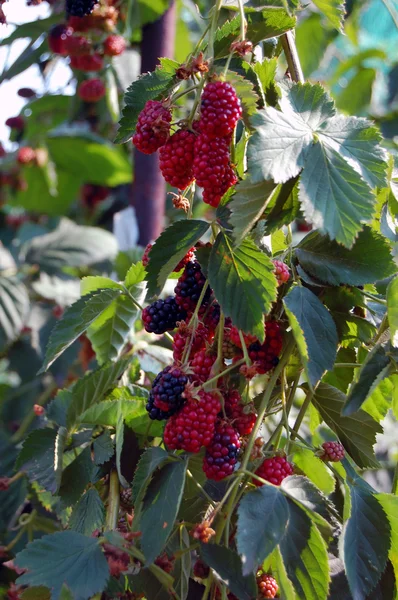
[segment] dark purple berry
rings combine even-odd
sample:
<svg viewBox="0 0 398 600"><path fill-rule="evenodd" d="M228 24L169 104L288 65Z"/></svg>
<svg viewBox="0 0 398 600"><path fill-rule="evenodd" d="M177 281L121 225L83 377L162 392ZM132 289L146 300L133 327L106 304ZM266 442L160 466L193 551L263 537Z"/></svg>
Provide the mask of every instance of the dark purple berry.
<svg viewBox="0 0 398 600"><path fill-rule="evenodd" d="M186 317L186 313L177 303L174 297L170 296L164 300L161 299L154 302L143 310L142 317L144 324L145 330L150 333L161 334L176 328L178 322L184 320Z"/></svg>

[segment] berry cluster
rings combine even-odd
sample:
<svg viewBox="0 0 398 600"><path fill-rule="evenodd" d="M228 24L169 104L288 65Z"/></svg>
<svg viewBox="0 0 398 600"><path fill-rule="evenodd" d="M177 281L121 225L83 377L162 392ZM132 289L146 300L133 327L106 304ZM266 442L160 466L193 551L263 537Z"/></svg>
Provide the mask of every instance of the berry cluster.
<svg viewBox="0 0 398 600"><path fill-rule="evenodd" d="M341 443L334 441L329 442L325 442L322 444L323 452L320 458L324 461L329 462L338 462L342 460L345 456L345 451L344 447Z"/></svg>
<svg viewBox="0 0 398 600"><path fill-rule="evenodd" d="M261 598L267 598L272 599L276 597L278 593L279 588L277 583L275 579L270 575L266 574L260 571L257 575L256 579L259 592Z"/></svg>
<svg viewBox="0 0 398 600"><path fill-rule="evenodd" d="M240 102L233 87L229 83L219 80L210 82L205 86L202 97L199 121L194 122L191 130L187 128L178 130L170 136L171 113L169 104L151 100L146 103L139 116L133 143L142 153L150 154L159 149L160 168L166 182L181 191L185 189L195 180L198 186L203 187L203 201L216 208L222 197L230 187L236 184L238 180L231 164L229 147L235 127L242 113Z"/></svg>
<svg viewBox="0 0 398 600"><path fill-rule="evenodd" d="M279 324L274 321L268 321L265 325L265 340L263 344L258 341L251 344L248 348L249 357L256 366L258 374L263 374L273 369L278 363L278 357L282 351L283 337Z"/></svg>
<svg viewBox="0 0 398 600"><path fill-rule="evenodd" d="M273 456L275 457L266 458L261 464L255 472L256 475L269 482L277 486L279 486L285 478L293 473L293 468L292 464L288 462L285 456ZM263 484L257 479L253 478L253 483L257 486L262 486Z"/></svg>

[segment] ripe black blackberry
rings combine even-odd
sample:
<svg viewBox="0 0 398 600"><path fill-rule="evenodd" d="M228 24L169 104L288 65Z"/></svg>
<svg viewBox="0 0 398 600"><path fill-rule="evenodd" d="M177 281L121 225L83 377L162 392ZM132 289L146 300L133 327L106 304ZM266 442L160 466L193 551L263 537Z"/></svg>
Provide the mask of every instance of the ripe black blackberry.
<svg viewBox="0 0 398 600"><path fill-rule="evenodd" d="M189 314L193 312L195 309L204 286L206 279L201 270L200 264L196 261L192 261L187 264L182 275L178 280L177 286L175 288L175 300L178 305ZM206 306L209 300L211 293L211 289L208 287L204 295L202 303L202 307Z"/></svg>
<svg viewBox="0 0 398 600"><path fill-rule="evenodd" d="M142 315L142 319L144 323L145 330L150 333L161 334L165 333L167 331L175 329L177 322L184 320L187 316L185 311L178 305L174 297L170 296L164 300L161 299L154 302L143 310Z"/></svg>
<svg viewBox="0 0 398 600"><path fill-rule="evenodd" d="M208 479L219 481L231 474L234 470L241 444L239 438L238 432L227 422L219 421L216 426L215 434L211 443L207 448L203 463L203 469Z"/></svg>
<svg viewBox="0 0 398 600"><path fill-rule="evenodd" d="M146 409L151 419L158 420L164 420L175 414L185 403L185 399L182 395L188 382L188 377L179 367L169 366L158 374L153 383Z"/></svg>
<svg viewBox="0 0 398 600"><path fill-rule="evenodd" d="M68 16L83 17L90 14L93 10L96 3L96 0L66 0L66 12Z"/></svg>

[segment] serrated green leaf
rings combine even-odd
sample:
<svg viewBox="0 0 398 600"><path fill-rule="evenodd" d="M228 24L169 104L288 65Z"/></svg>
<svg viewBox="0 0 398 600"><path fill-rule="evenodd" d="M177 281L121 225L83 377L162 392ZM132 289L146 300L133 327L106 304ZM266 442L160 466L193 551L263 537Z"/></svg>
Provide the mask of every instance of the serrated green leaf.
<svg viewBox="0 0 398 600"><path fill-rule="evenodd" d="M230 316L235 326L247 333L253 333L260 341L264 341L264 314L268 313L272 303L276 297L276 281L273 273L274 267L270 259L256 247L250 239L245 239L239 247L233 249L230 239L220 232L212 249L208 269L208 274L210 285L226 316Z"/></svg>
<svg viewBox="0 0 398 600"><path fill-rule="evenodd" d="M342 284L361 285L374 282L392 275L396 268L390 253L390 248L387 241L367 226L359 234L354 246L349 250L316 231L312 232L303 239L296 249L296 255L300 263L306 271L323 282L335 286Z"/></svg>
<svg viewBox="0 0 398 600"><path fill-rule="evenodd" d="M109 430L105 430L101 435L96 438L93 443L94 461L96 465L101 465L108 461L112 457L114 453L114 444Z"/></svg>
<svg viewBox="0 0 398 600"><path fill-rule="evenodd" d="M386 515L390 525L391 533L391 542L389 546L389 558L393 566L396 580L398 580L398 496L390 494L383 493L381 494L376 494L375 497L381 505Z"/></svg>
<svg viewBox="0 0 398 600"><path fill-rule="evenodd" d="M200 554L204 562L214 570L220 580L223 581L233 594L241 600L252 600L257 597L257 588L255 578L253 573L243 576L243 563L237 553L226 547L216 544L207 544L201 543Z"/></svg>
<svg viewBox="0 0 398 600"><path fill-rule="evenodd" d="M362 343L368 344L377 332L376 327L371 323L365 319L352 314L353 313L343 313L332 311L332 315L336 325L343 348L353 348L360 347Z"/></svg>
<svg viewBox="0 0 398 600"><path fill-rule="evenodd" d="M337 388L344 393L347 393L348 388L354 377L354 367L348 367L344 365L344 363L356 363L356 354L354 349L348 348L340 348L337 354L336 363L342 364L345 366L341 367L336 367L331 371L327 372L322 379L322 381ZM331 314L334 318L334 313Z"/></svg>
<svg viewBox="0 0 398 600"><path fill-rule="evenodd" d="M159 100L167 96L174 87L180 83L175 74L175 72L179 65L177 62L166 58L160 59L161 64L152 72L141 75L138 79L131 84L125 95L125 106L122 111L122 117L119 124L119 129L115 141L117 143L123 143L128 141L134 134L138 116L148 100Z"/></svg>
<svg viewBox="0 0 398 600"><path fill-rule="evenodd" d="M394 347L398 347L398 277L395 277L389 284L387 290L387 308L389 327L390 327L391 343Z"/></svg>
<svg viewBox="0 0 398 600"><path fill-rule="evenodd" d="M391 531L388 519L380 503L369 490L350 483L350 479L347 480L350 494L350 516L344 527L342 553L346 574L353 597L359 600L365 600L376 585L384 570L388 555Z"/></svg>
<svg viewBox="0 0 398 600"><path fill-rule="evenodd" d="M229 221L233 228L233 234L236 245L249 233L259 219L263 214L266 207L271 198L275 185L272 181L265 181L254 184L248 178L246 180L239 182L235 189L235 193L228 207L232 214L229 219Z"/></svg>
<svg viewBox="0 0 398 600"><path fill-rule="evenodd" d="M279 89L275 83L277 68L277 58L264 58L262 62L256 62L252 67L259 79L267 104L272 106L276 105L279 95Z"/></svg>
<svg viewBox="0 0 398 600"><path fill-rule="evenodd" d="M140 261L135 264L131 265L126 274L124 281L124 285L133 295L137 285L144 281L146 273L145 267L141 261Z"/></svg>
<svg viewBox="0 0 398 600"><path fill-rule="evenodd" d="M83 493L86 487L93 479L96 472L96 468L91 459L91 451L90 447L86 447L64 470L62 474L61 486L59 490L59 495L64 507L72 506L77 503L80 497Z"/></svg>
<svg viewBox="0 0 398 600"><path fill-rule="evenodd" d="M304 75L307 78L317 69L325 53L327 47L337 34L335 31L326 29L322 24L322 16L318 13L310 13L307 19L301 19L295 30L295 40L300 61ZM311 39L311 44L307 44L309 39Z"/></svg>
<svg viewBox="0 0 398 600"><path fill-rule="evenodd" d="M147 489L144 497L140 522L141 538L141 546L146 559L146 564L150 565L162 551L173 528L181 502L185 481L187 466L187 460L181 460L165 464L160 470L155 473Z"/></svg>
<svg viewBox="0 0 398 600"><path fill-rule="evenodd" d="M290 224L293 220L299 216L300 210L300 205L298 197L298 190L297 177L283 184L280 184L276 189L267 207L265 225L264 231L265 235L269 235L282 229L282 226Z"/></svg>
<svg viewBox="0 0 398 600"><path fill-rule="evenodd" d="M362 409L373 417L377 421L380 423L386 416L392 405L395 384L394 375L391 376L381 381L376 388L363 404Z"/></svg>
<svg viewBox="0 0 398 600"><path fill-rule="evenodd" d="M53 422L60 426L66 427L67 425L66 421L68 409L70 404L72 400L72 391L68 389L61 389L55 397L47 407L46 410L46 416L48 420Z"/></svg>
<svg viewBox="0 0 398 600"><path fill-rule="evenodd" d="M359 410L364 402L373 392L377 387L380 382L391 374L390 361L383 346L377 344L367 356L360 370L358 379L352 385L349 391L346 403L343 408L342 414L348 416Z"/></svg>
<svg viewBox="0 0 398 600"><path fill-rule="evenodd" d="M372 417L362 410L348 417L340 415L347 397L339 390L327 384L321 383L317 388L312 401L326 423L336 434L347 451L359 467L365 468L367 467L378 468L379 465L374 455L373 447L376 441L376 434L382 432L382 428Z"/></svg>
<svg viewBox="0 0 398 600"><path fill-rule="evenodd" d="M237 549L242 561L242 571L244 576L248 575L254 571L274 549L285 534L289 518L289 509L287 500L277 487L265 485L255 490L247 493L240 502L238 509L238 518L236 538Z"/></svg>
<svg viewBox="0 0 398 600"><path fill-rule="evenodd" d="M27 290L24 284L15 277L8 277L0 276L0 351L4 351L7 345L14 341L19 335L23 327L29 311L29 298Z"/></svg>
<svg viewBox="0 0 398 600"><path fill-rule="evenodd" d="M105 508L96 488L89 488L83 495L72 511L68 524L68 527L72 530L85 535L89 536L97 529L101 529L104 523L105 513Z"/></svg>
<svg viewBox="0 0 398 600"><path fill-rule="evenodd" d="M344 4L339 0L313 0L314 3L318 8L326 17L332 26L336 29L342 32L342 25L345 13L345 8Z"/></svg>
<svg viewBox="0 0 398 600"><path fill-rule="evenodd" d="M337 331L333 320L328 311L316 296L308 289L301 286L296 286L284 297L284 303L291 326L310 382L313 386L320 380L325 372L333 367L337 351Z"/></svg>
<svg viewBox="0 0 398 600"><path fill-rule="evenodd" d="M54 361L106 310L121 293L119 289L107 289L99 292L95 292L82 297L68 308L65 312L61 320L57 321L49 340L46 351L45 360L40 372L45 372Z"/></svg>
<svg viewBox="0 0 398 600"><path fill-rule="evenodd" d="M328 468L320 458L316 456L312 450L304 448L296 449L295 450L292 461L294 465L304 473L324 494L329 495L334 491L335 485L335 481L333 476Z"/></svg>
<svg viewBox="0 0 398 600"><path fill-rule="evenodd" d="M183 220L175 222L171 225L159 236L149 252L149 262L147 269L148 292L150 297L159 294L162 289L168 277L179 262L206 232L210 225L204 221L196 220Z"/></svg>
<svg viewBox="0 0 398 600"><path fill-rule="evenodd" d="M109 278L101 276L88 276L81 279L80 284L80 290L81 296L103 289L113 289L123 291L123 286L120 284Z"/></svg>
<svg viewBox="0 0 398 600"><path fill-rule="evenodd" d="M77 382L72 391L72 401L68 409L67 422L69 428L73 427L78 421L80 416L92 406L100 401L115 385L129 364L129 357L114 363L109 363L104 365L100 368L87 374Z"/></svg>
<svg viewBox="0 0 398 600"><path fill-rule="evenodd" d="M274 551L271 557L270 562L270 567L271 565L273 575L278 583L279 591L281 597L285 600L298 600L292 584L287 575L286 571L280 551L279 547L274 550Z"/></svg>
<svg viewBox="0 0 398 600"><path fill-rule="evenodd" d="M75 532L63 531L51 535L47 535L31 543L21 552L16 555L15 562L20 568L28 569L28 572L24 574L18 579L18 583L24 585L44 585L51 589L51 600L60 600L62 587L65 583L70 589L75 600L87 600L104 589L109 576L109 569L97 538L87 537Z"/></svg>
<svg viewBox="0 0 398 600"><path fill-rule="evenodd" d="M142 498L155 470L162 465L168 460L168 453L160 447L152 447L145 450L137 466L132 485L132 497L135 503L138 503L138 498Z"/></svg>

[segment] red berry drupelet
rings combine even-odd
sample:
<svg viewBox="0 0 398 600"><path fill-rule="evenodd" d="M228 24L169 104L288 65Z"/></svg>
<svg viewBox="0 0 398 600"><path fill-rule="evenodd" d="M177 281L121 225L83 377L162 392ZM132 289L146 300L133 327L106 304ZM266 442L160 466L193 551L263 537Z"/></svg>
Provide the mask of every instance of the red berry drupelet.
<svg viewBox="0 0 398 600"><path fill-rule="evenodd" d="M34 149L28 146L24 146L26 147L21 147L18 151L17 156L17 160L19 164L24 165L31 164L35 162L36 157L36 153Z"/></svg>
<svg viewBox="0 0 398 600"><path fill-rule="evenodd" d="M232 133L238 121L242 114L241 104L232 85L227 82L218 81L208 83L204 89L201 100L201 106L200 127L202 132L212 137L222 138Z"/></svg>
<svg viewBox="0 0 398 600"><path fill-rule="evenodd" d="M203 201L212 206L217 207L221 198L230 186L236 183L237 179L230 165L230 158L229 145L227 140L223 138L211 138L205 134L200 134L195 141L193 171L197 184L204 189L203 194Z"/></svg>
<svg viewBox="0 0 398 600"><path fill-rule="evenodd" d="M257 576L257 584L260 595L263 598L267 598L272 599L276 597L279 589L278 585L275 579L271 576L264 573L259 573Z"/></svg>
<svg viewBox="0 0 398 600"><path fill-rule="evenodd" d="M186 317L186 313L176 302L174 297L170 296L164 300L160 299L154 302L143 310L142 315L142 319L144 323L145 330L150 333L154 333L159 335L176 328L178 322L184 320Z"/></svg>
<svg viewBox="0 0 398 600"><path fill-rule="evenodd" d="M279 324L274 321L268 321L265 326L265 334L266 332L265 342L262 344L258 341L250 345L248 349L248 353L251 360L256 364L258 373L263 374L271 370L277 365L279 360L278 358L282 350L283 338Z"/></svg>
<svg viewBox="0 0 398 600"><path fill-rule="evenodd" d="M186 265L183 273L179 279L177 285L174 290L176 297L175 297L177 304L189 314L193 312L195 309L204 286L206 279L202 273L200 265L196 260ZM208 286L203 298L202 307L206 307L211 294L211 290Z"/></svg>
<svg viewBox="0 0 398 600"><path fill-rule="evenodd" d="M105 40L103 45L103 49L104 55L109 56L116 56L120 55L125 51L126 47L126 42L122 35L109 35Z"/></svg>
<svg viewBox="0 0 398 600"><path fill-rule="evenodd" d="M221 406L218 394L214 392L207 393L202 390L198 394L198 400L192 398L187 401L179 412L168 420L164 433L164 441L166 445L170 450L179 449L194 453L198 453L203 446L207 447L211 442L214 436L217 416L220 411Z"/></svg>
<svg viewBox="0 0 398 600"><path fill-rule="evenodd" d="M159 153L160 165L160 169L166 182L180 190L183 190L191 184L194 180L193 171L195 135L192 131L181 129L174 133L160 149Z"/></svg>
<svg viewBox="0 0 398 600"><path fill-rule="evenodd" d="M341 443L334 441L324 442L322 445L323 451L324 451L320 458L324 461L329 462L340 462L345 456L345 451L344 447Z"/></svg>
<svg viewBox="0 0 398 600"><path fill-rule="evenodd" d="M192 379L196 381L202 382L206 382L209 378L211 370L218 356L214 353L205 349L203 349L198 352L196 352L192 360L190 361L189 365L192 372Z"/></svg>
<svg viewBox="0 0 398 600"><path fill-rule="evenodd" d="M277 260L273 260L274 268L275 266L274 273L275 275L279 286L285 283L289 280L290 276L290 272L288 266L284 263L281 261Z"/></svg>
<svg viewBox="0 0 398 600"><path fill-rule="evenodd" d="M257 418L253 404L243 405L242 402L242 397L237 389L232 389L227 391L224 396L224 406L226 415L231 421L234 427L241 436L249 435L252 431Z"/></svg>
<svg viewBox="0 0 398 600"><path fill-rule="evenodd" d="M293 473L293 465L287 461L286 457L282 456L273 456L275 457L266 458L255 472L256 475L273 484L279 486L285 478ZM258 480L253 478L253 483L257 486L262 486L263 484Z"/></svg>
<svg viewBox="0 0 398 600"><path fill-rule="evenodd" d="M95 103L101 100L105 95L106 89L104 83L99 79L95 78L84 81L79 85L78 92L79 97L84 101L91 103Z"/></svg>
<svg viewBox="0 0 398 600"><path fill-rule="evenodd" d="M240 339L239 331L236 327L232 326L230 332L230 341L236 346L240 348L242 348L241 337ZM245 343L248 348L251 344L252 344L258 341L258 340L255 335L243 333L242 331L242 335Z"/></svg>
<svg viewBox="0 0 398 600"><path fill-rule="evenodd" d="M237 462L237 458L240 447L239 434L228 422L219 421L216 426L215 433L211 443L207 448L203 463L203 469L208 479L219 481L230 475L233 471Z"/></svg>
<svg viewBox="0 0 398 600"><path fill-rule="evenodd" d="M63 24L53 25L48 34L48 43L50 50L54 53L62 55L67 55L66 45L66 41L73 33L73 28Z"/></svg>
<svg viewBox="0 0 398 600"><path fill-rule="evenodd" d="M145 105L144 109L140 112L136 128L136 132L132 139L133 143L137 149L145 154L151 154L155 152L166 143L169 136L170 126L172 116L169 108L166 108L160 101L149 100Z"/></svg>
<svg viewBox="0 0 398 600"><path fill-rule="evenodd" d="M72 56L70 60L70 66L75 69L81 70L84 72L97 72L103 69L104 65L103 59L100 54L96 53L92 54L87 54L80 56Z"/></svg>
<svg viewBox="0 0 398 600"><path fill-rule="evenodd" d="M180 368L173 366L168 366L158 374L153 383L146 409L151 419L161 420L169 418L182 408L185 399L182 395L188 382L188 377Z"/></svg>

